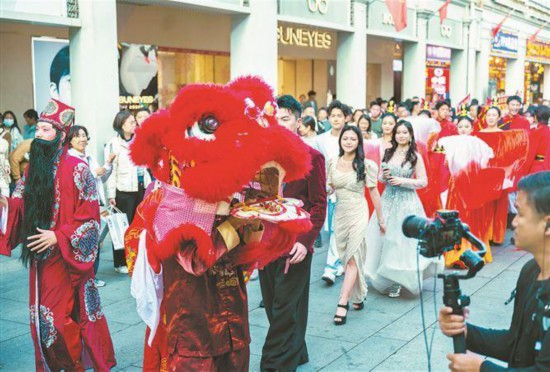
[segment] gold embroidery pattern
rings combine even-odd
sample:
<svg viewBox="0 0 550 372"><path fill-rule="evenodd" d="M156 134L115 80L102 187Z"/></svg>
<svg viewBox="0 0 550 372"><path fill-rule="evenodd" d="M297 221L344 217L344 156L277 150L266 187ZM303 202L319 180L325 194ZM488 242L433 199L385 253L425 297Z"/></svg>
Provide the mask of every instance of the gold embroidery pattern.
<svg viewBox="0 0 550 372"><path fill-rule="evenodd" d="M171 185L180 188L181 186L181 171L179 167L179 163L177 159L171 154L169 155L170 169L170 179Z"/></svg>
<svg viewBox="0 0 550 372"><path fill-rule="evenodd" d="M132 228L127 231L125 235L126 259L127 264L129 273L133 272L134 265L137 258L137 252L132 245L132 241L139 241L139 236L141 232L142 228Z"/></svg>

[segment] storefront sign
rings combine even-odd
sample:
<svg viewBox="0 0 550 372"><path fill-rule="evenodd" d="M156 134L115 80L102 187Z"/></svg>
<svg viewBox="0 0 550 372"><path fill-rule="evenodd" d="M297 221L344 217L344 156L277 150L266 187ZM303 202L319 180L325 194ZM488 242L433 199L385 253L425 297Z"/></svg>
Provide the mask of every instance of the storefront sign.
<svg viewBox="0 0 550 372"><path fill-rule="evenodd" d="M428 28L428 43L441 44L455 48L462 48L462 22L447 18L443 24L440 23L440 19L437 17L433 17L429 19Z"/></svg>
<svg viewBox="0 0 550 372"><path fill-rule="evenodd" d="M330 49L332 45L332 34L328 32L307 29L287 26L278 26L277 33L278 42L284 45L292 45L322 49Z"/></svg>
<svg viewBox="0 0 550 372"><path fill-rule="evenodd" d="M119 65L119 83L120 88L119 97L119 105L121 109L136 110L142 108L147 108L155 99L158 93L158 85L157 76L158 72L157 65L157 46L149 45L120 43L118 48L120 64Z"/></svg>
<svg viewBox="0 0 550 372"><path fill-rule="evenodd" d="M412 38L416 37L415 25L416 23L415 19L416 13L414 9L408 8L407 11L407 27L398 33L395 29L395 23L391 14L385 2L378 0L373 0L375 1L369 2L367 14L368 20L368 29L369 34L398 37L401 38Z"/></svg>
<svg viewBox="0 0 550 372"><path fill-rule="evenodd" d="M279 0L279 15L295 18L300 18L312 21L317 21L325 23L331 23L340 26L346 27L350 26L350 22L351 0Z"/></svg>
<svg viewBox="0 0 550 372"><path fill-rule="evenodd" d="M452 53L450 48L440 47L438 46L428 45L426 49L427 53L426 55L427 59L433 59L438 60L449 61L450 63L451 57L451 53Z"/></svg>
<svg viewBox="0 0 550 372"><path fill-rule="evenodd" d="M518 36L507 32L499 31L495 36L492 41L492 52L499 52L507 54L517 55L518 51L519 44L519 40Z"/></svg>
<svg viewBox="0 0 550 372"><path fill-rule="evenodd" d="M550 43L543 42L538 40L534 41L529 41L528 39L527 44L526 57L529 59L538 60L536 61L546 62L550 61Z"/></svg>

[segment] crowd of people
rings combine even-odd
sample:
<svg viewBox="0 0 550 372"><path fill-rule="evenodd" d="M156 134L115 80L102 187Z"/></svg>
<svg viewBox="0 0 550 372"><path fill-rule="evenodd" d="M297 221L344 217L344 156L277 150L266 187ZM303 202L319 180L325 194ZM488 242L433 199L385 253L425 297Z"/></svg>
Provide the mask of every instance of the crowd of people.
<svg viewBox="0 0 550 372"><path fill-rule="evenodd" d="M465 268L460 254L471 247L465 240L442 258L426 258L417 254L417 241L402 234L403 220L410 215L432 217L439 208L455 209L487 247L486 262L494 260L490 250L504 243L505 233L520 204L525 208L525 185L517 184L523 176L550 170L550 107L547 102L537 106L523 107L519 95L507 98L506 114L490 99L483 106L475 99L453 107L447 99L432 105L417 97L402 101L376 99L365 108L353 108L335 99L326 107L318 107L313 90L301 102L288 94L277 97L276 122L303 140L311 158L311 169L306 177L283 185L283 195L301 200L313 227L294 242L289 252L258 270L264 306L270 325L262 352L261 369L267 371L294 370L309 360L305 337L307 322L310 273L314 247L321 247L325 238L328 249L322 280L331 287L343 276L333 321L336 326L345 325L350 307L357 311L367 308L368 286L395 299L405 291L416 297L422 290L422 278L448 267ZM107 283L96 278L103 237L100 214L115 209L125 214L131 225L155 175L149 168L135 165L130 149L138 129L151 115L146 109L132 113L124 109L115 115L113 126L116 135L105 145L103 165L86 151L90 138L87 127L73 124L74 109L53 100L41 115L30 109L23 114L26 124L21 132L14 113L6 110L0 121L0 185L7 222L0 240L0 253L8 254L17 244L22 243L22 260L31 269L31 318L37 370L80 369L91 365L98 370L108 370L116 364L106 320L100 306L98 289ZM146 338L144 368L159 369L175 360L165 344L171 328L161 325L152 345ZM200 354L201 358L215 358L210 367L222 370L225 363L248 369L247 336L239 343L218 348L238 353L221 360L219 355ZM128 275L128 251L112 248L116 272ZM442 310L445 334L452 335L464 327L462 318L453 318ZM235 318L236 328L248 327L246 305L242 314ZM193 353L179 355L178 365L186 365L180 358L198 359ZM213 331L209 337L226 337ZM469 327L467 333L481 332ZM200 366L196 360L187 365Z"/></svg>

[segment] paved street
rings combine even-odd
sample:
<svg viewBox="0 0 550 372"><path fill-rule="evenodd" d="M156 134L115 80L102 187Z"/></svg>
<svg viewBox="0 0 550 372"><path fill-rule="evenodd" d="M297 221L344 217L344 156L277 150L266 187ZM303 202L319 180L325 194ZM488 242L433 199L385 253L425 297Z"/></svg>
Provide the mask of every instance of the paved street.
<svg viewBox="0 0 550 372"><path fill-rule="evenodd" d="M347 325L335 327L332 321L342 280L332 287L327 287L321 279L326 253L326 246L316 251L313 262L309 319L307 342L311 361L299 369L300 371L321 370L325 371L368 370L388 371L427 370L427 360L424 341L419 298L404 297L392 299L372 291L368 294L365 310L358 312L350 310ZM20 252L15 250L13 258L0 257L0 368L9 371L29 371L34 369L33 351L28 322L28 273L16 258ZM129 293L130 279L114 272L109 249L103 248L99 278L107 282L107 286L100 289L102 304L107 317L115 349L118 365L115 370L131 371L141 369L144 326L135 312L135 303ZM512 305L504 305L514 287L521 268L530 256L508 246L494 248L494 262L486 267L473 279L461 282L462 291L472 296L471 321L477 324L498 327L508 327L511 317ZM250 326L252 339L250 368L253 372L259 370L261 351L268 325L264 310L258 307L261 297L258 280L249 283ZM428 342L435 327L434 300L439 309L442 301L441 281L437 280L436 292L433 291L434 280L430 279L425 282L423 295L428 334ZM447 365L445 355L452 350L452 341L436 330L432 352L432 369L436 371L445 370Z"/></svg>

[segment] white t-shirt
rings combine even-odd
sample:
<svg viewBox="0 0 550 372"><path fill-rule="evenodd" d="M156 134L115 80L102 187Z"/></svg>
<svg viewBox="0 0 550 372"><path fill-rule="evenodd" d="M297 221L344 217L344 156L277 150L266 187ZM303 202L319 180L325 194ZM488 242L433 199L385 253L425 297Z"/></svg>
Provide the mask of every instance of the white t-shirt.
<svg viewBox="0 0 550 372"><path fill-rule="evenodd" d="M325 164L328 170L329 160L335 158L339 157L339 145L338 141L340 136L333 136L330 130L315 137L316 141L313 147L319 151L324 156L325 160ZM329 200L336 203L336 197L334 192L333 194L329 196Z"/></svg>
<svg viewBox="0 0 550 372"><path fill-rule="evenodd" d="M318 136L315 136L311 137L301 137L302 141L311 147L316 148L315 143L316 145L316 137Z"/></svg>
<svg viewBox="0 0 550 372"><path fill-rule="evenodd" d="M328 131L319 135L315 137L315 144L313 147L323 154L325 159L325 163L328 168L328 163L330 159L334 158L339 156L339 144L338 142L339 136L333 136L331 132L332 131Z"/></svg>

